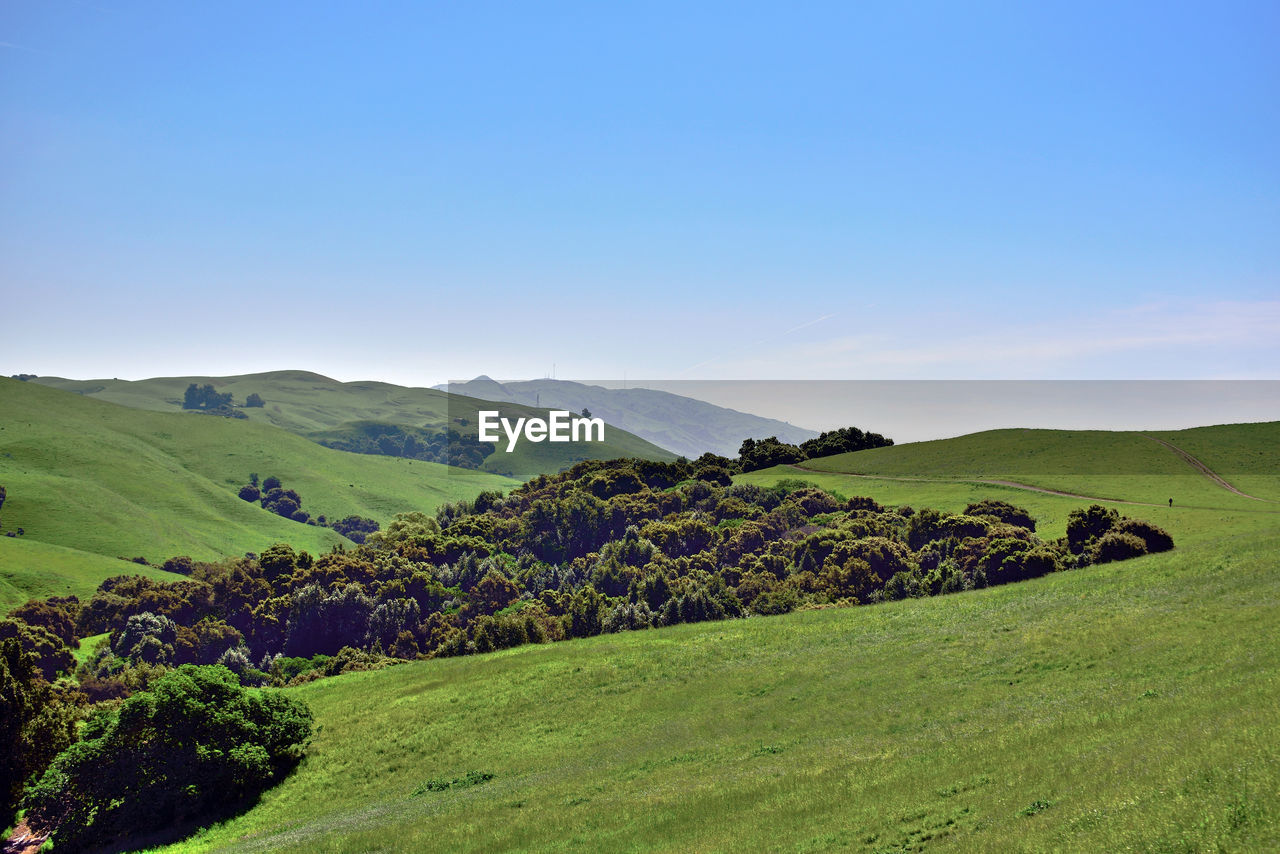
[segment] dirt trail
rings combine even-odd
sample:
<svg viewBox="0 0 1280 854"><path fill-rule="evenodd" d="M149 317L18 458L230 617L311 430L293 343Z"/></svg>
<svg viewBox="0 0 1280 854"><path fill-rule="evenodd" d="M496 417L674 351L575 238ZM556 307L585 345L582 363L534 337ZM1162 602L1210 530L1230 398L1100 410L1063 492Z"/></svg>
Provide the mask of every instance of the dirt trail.
<svg viewBox="0 0 1280 854"><path fill-rule="evenodd" d="M1199 472L1219 486L1235 494L1252 500L1261 501L1267 500L1242 492L1213 471L1205 464L1187 452L1167 441L1151 436L1145 437L1164 446L1173 451Z"/></svg>
<svg viewBox="0 0 1280 854"><path fill-rule="evenodd" d="M33 832L24 819L16 825L11 835L3 844L3 854L36 854L47 838L45 835L38 835Z"/></svg>
<svg viewBox="0 0 1280 854"><path fill-rule="evenodd" d="M863 474L848 472L834 472L810 468L790 463L789 467L801 471L819 474L831 474L868 479L910 482L987 484L1001 486L1057 496L1130 505L1156 507L1164 505L1156 503L1134 501L1087 495L1050 489L1012 481L995 479L972 478L943 479L903 476L890 476Z"/></svg>

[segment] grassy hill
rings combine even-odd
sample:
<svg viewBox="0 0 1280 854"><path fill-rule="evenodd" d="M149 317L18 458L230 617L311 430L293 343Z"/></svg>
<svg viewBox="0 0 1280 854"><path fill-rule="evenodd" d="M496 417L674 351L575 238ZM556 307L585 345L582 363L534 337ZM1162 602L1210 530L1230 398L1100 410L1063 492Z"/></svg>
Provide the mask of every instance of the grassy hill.
<svg viewBox="0 0 1280 854"><path fill-rule="evenodd" d="M6 531L24 527L25 539L58 545L112 558L142 556L156 563L178 553L206 559L260 550L273 542L287 542L317 552L346 541L333 531L286 520L236 497L251 472L277 476L302 495L304 510L334 518L355 514L387 522L396 511L432 510L442 502L472 497L483 489L508 489L516 482L494 475L411 460L350 454L331 450L269 425L190 413L152 412L128 408L34 384L0 378L0 481L9 491L0 516Z"/></svg>
<svg viewBox="0 0 1280 854"><path fill-rule="evenodd" d="M1250 494L1280 501L1280 422L1259 423L1213 426L1168 432L1153 432L1149 435L1172 443L1197 458L1237 487Z"/></svg>
<svg viewBox="0 0 1280 854"><path fill-rule="evenodd" d="M1240 498L1214 486L1202 506L1120 507L1167 527L1179 545L1171 552L951 596L630 633L347 675L290 690L313 706L320 729L302 766L250 811L171 850L303 851L436 850L770 850L807 851L1274 850L1280 846L1280 750L1272 736L1280 725L1280 647L1268 642L1280 613L1280 507ZM959 458L948 461L940 446L887 448L929 463L915 470L903 459L881 462L898 480L780 468L741 477L763 484L798 475L842 492L955 511L979 497L1003 497L1033 510L1044 536L1060 534L1078 499L938 476L966 477L980 459L959 454L984 442L989 452L1014 461L1028 448L1012 430L954 441ZM1130 464L1110 482L1120 500L1141 501L1152 477L1182 478L1158 456L1153 474ZM1108 445L1090 433L1086 451L1061 443L1060 475L1072 478L1076 459ZM1266 450L1269 433L1225 430L1245 455ZM486 784L431 791L427 781L464 780L470 771L494 775Z"/></svg>
<svg viewBox="0 0 1280 854"><path fill-rule="evenodd" d="M131 407L161 412L180 412L185 390L191 383L213 385L220 393L231 393L236 404L242 404L249 394L258 393L265 401L264 407L239 408L251 421L269 424L316 441L331 442L356 435L369 423L438 428L448 425L465 434L475 435L476 410L493 408L492 403L434 389L405 387L374 381L344 383L313 373L302 371L281 371L230 377L171 377L140 380L72 380L43 376L31 382ZM604 443L520 443L512 453L504 453L505 440L485 462L481 470L525 478L539 473L559 471L582 459L632 457L671 461L677 455L611 424L606 429ZM545 417L549 409L514 402L501 405L504 417Z"/></svg>
<svg viewBox="0 0 1280 854"><path fill-rule="evenodd" d="M25 537L18 538L0 537L0 613L5 613L31 599L43 599L53 596L75 595L83 599L89 598L103 580L114 576L139 574L158 579L178 580L180 576L157 569L114 558L41 542Z"/></svg>
<svg viewBox="0 0 1280 854"><path fill-rule="evenodd" d="M1017 429L989 431L949 439L892 446L806 461L802 466L807 472L894 478L910 477L936 481L963 479L1009 480L1055 490L1158 504L1174 498L1176 504L1252 508L1257 502L1231 495L1195 470L1180 455L1150 437L1164 439L1199 458L1240 487L1261 498L1280 498L1280 464L1275 449L1280 446L1280 421L1151 433Z"/></svg>
<svg viewBox="0 0 1280 854"><path fill-rule="evenodd" d="M784 442L795 444L817 437L818 433L785 422L741 412L672 393L644 388L614 389L580 383L549 379L500 383L483 376L469 382L448 384L448 391L486 400L548 406L577 412L586 407L595 415L660 446L693 459L708 451L735 458L744 439L775 436Z"/></svg>

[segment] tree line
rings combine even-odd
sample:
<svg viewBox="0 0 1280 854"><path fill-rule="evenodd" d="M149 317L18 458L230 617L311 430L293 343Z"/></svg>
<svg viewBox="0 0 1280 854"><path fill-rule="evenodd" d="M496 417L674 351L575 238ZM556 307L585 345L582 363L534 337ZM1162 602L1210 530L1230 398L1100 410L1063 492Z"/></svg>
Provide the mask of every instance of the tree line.
<svg viewBox="0 0 1280 854"><path fill-rule="evenodd" d="M586 461L561 474L536 477L507 496L486 491L470 501L444 505L434 514L400 514L386 529L367 533L363 545L313 557L281 543L257 555L209 564L178 558L166 564L188 576L175 584L128 576L107 581L90 600L52 599L25 612L25 622L58 630L65 639L109 632L111 640L80 670L80 683L95 698L119 697L145 687L163 670L184 663L222 663L257 684L286 684L332 662L308 663L317 656L348 656L339 666L366 666L382 657L401 659L470 653L523 643L833 604L863 604L988 586L1169 549L1173 540L1160 528L1096 505L1071 512L1065 538L1044 541L1027 511L1002 502L983 501L954 514L929 508L885 507L868 498L841 498L798 480L771 487L719 483L719 472L692 462ZM56 642L40 647L55 657Z"/></svg>
<svg viewBox="0 0 1280 854"><path fill-rule="evenodd" d="M797 446L781 442L775 437L758 440L747 438L741 445L737 462L740 471L748 472L783 464L795 464L807 460L849 452L892 446L893 440L873 432L865 432L859 428L851 426L821 433L818 437L806 441Z"/></svg>

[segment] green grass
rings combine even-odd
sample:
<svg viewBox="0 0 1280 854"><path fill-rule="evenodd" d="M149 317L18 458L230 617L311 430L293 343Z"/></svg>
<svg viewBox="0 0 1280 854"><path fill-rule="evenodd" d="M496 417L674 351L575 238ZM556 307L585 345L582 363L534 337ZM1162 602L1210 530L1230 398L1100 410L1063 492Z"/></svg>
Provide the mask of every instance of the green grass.
<svg viewBox="0 0 1280 854"><path fill-rule="evenodd" d="M1220 488L1216 506L1120 509L1165 525L1179 544L1173 552L953 596L631 633L346 675L290 690L313 707L319 729L304 764L249 812L168 850L409 851L594 850L967 851L1272 851L1280 846L1280 645L1271 642L1280 619L1280 508L1241 503ZM905 482L829 473L813 476L847 494L868 494L885 503L959 508L977 496L1002 497L1032 509L1044 534L1055 536L1081 501L968 483ZM797 472L783 468L742 478L767 483ZM491 774L481 785L451 785Z"/></svg>
<svg viewBox="0 0 1280 854"><path fill-rule="evenodd" d="M83 599L89 598L103 580L113 576L139 574L158 579L177 580L180 576L147 566L143 566L127 561L35 541L27 537L18 538L0 537L0 615L31 599L43 599L53 596L75 595Z"/></svg>
<svg viewBox="0 0 1280 854"><path fill-rule="evenodd" d="M770 486L783 479L800 480L845 497L871 496L887 506L931 507L949 512L961 512L969 504L985 499L1003 500L1028 509L1037 520L1037 531L1042 537L1053 538L1064 536L1069 512L1092 503L1088 500L1050 495L1011 487L964 481L908 481L799 470L787 465L734 477L735 481ZM1190 504L1178 503L1171 509L1165 504L1136 505L1110 501L1100 502L1126 515L1149 520L1172 530L1176 528L1187 534L1211 533L1242 518L1256 517L1280 521L1280 506L1246 500L1215 487L1218 494L1205 497L1202 503ZM1195 476L1187 476L1186 487L1200 489ZM1145 485L1144 478L1133 478L1139 489ZM1121 483L1119 495L1126 495Z"/></svg>
<svg viewBox="0 0 1280 854"><path fill-rule="evenodd" d="M1199 459L1239 489L1258 497L1280 500L1280 446L1280 422L1212 426L1171 432L1154 432L1150 435L1169 441Z"/></svg>
<svg viewBox="0 0 1280 854"><path fill-rule="evenodd" d="M214 385L220 393L230 392L238 405L251 393L258 393L265 400L265 407L240 409L250 420L274 426L311 439L332 439L357 431L361 422L440 427L447 423L463 432L475 433L475 410L495 408L495 404L427 388L412 388L371 381L343 383L308 371L279 371L267 373L228 377L170 377L135 381L113 380L70 380L53 377L38 378L37 383L131 407L163 412L180 412L185 388L191 383ZM511 454L504 453L505 440L499 443L499 450L485 460L484 471L523 478L564 469L581 459L635 457L672 461L676 455L625 431L609 425L603 443L520 443ZM547 410L506 402L500 408L508 418L546 416ZM467 417L468 426L451 422L458 417Z"/></svg>
<svg viewBox="0 0 1280 854"><path fill-rule="evenodd" d="M80 639L78 648L72 651L74 657L77 665L84 664L90 661L99 646L108 641L110 633L104 633L93 635Z"/></svg>
<svg viewBox="0 0 1280 854"><path fill-rule="evenodd" d="M483 489L508 489L517 482L490 474L416 461L344 453L325 448L269 425L189 413L163 413L132 409L29 383L0 378L0 481L9 493L0 515L6 530L25 528L25 538L110 557L143 556L156 563L180 553L204 560L260 550L277 541L316 551L326 551L335 543L348 542L330 530L286 520L236 497L251 472L277 476L302 495L304 510L336 519L353 513L387 522L397 511L432 510L442 502L472 497Z"/></svg>
<svg viewBox="0 0 1280 854"><path fill-rule="evenodd" d="M1258 642L1275 630L1280 581L1273 556L1280 540L1273 535L1245 548L1230 540L1204 542L1169 554L951 597L637 633L457 660L427 662L318 682L294 692L312 706L322 727L303 766L248 814L197 838L188 849L331 851L406 850L916 850L1156 850L1267 850L1280 842L1280 750L1272 737L1280 723L1277 645ZM413 796L429 780L459 778L472 771L495 774L486 785Z"/></svg>
<svg viewBox="0 0 1280 854"><path fill-rule="evenodd" d="M1259 503L1227 492L1200 474L1173 451L1139 433L1126 432L1013 429L981 432L951 439L892 446L806 461L801 467L811 471L948 481L960 479L1001 479L1085 495L1160 504L1173 497L1176 505L1257 509ZM1218 473L1245 491L1263 498L1280 497L1280 462L1274 449L1280 446L1280 422L1149 434L1178 445L1210 466L1225 465Z"/></svg>

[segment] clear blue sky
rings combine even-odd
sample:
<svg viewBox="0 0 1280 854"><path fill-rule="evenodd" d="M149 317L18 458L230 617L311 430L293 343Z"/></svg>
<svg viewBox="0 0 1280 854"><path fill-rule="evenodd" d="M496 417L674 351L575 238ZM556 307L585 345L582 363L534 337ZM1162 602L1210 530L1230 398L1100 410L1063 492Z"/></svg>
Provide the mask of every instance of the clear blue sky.
<svg viewBox="0 0 1280 854"><path fill-rule="evenodd" d="M81 377L235 373L290 367L420 385L469 376L599 378L1278 378L1280 366L1280 3L1138 3L248 3L4 0L0 16L0 370Z"/></svg>

